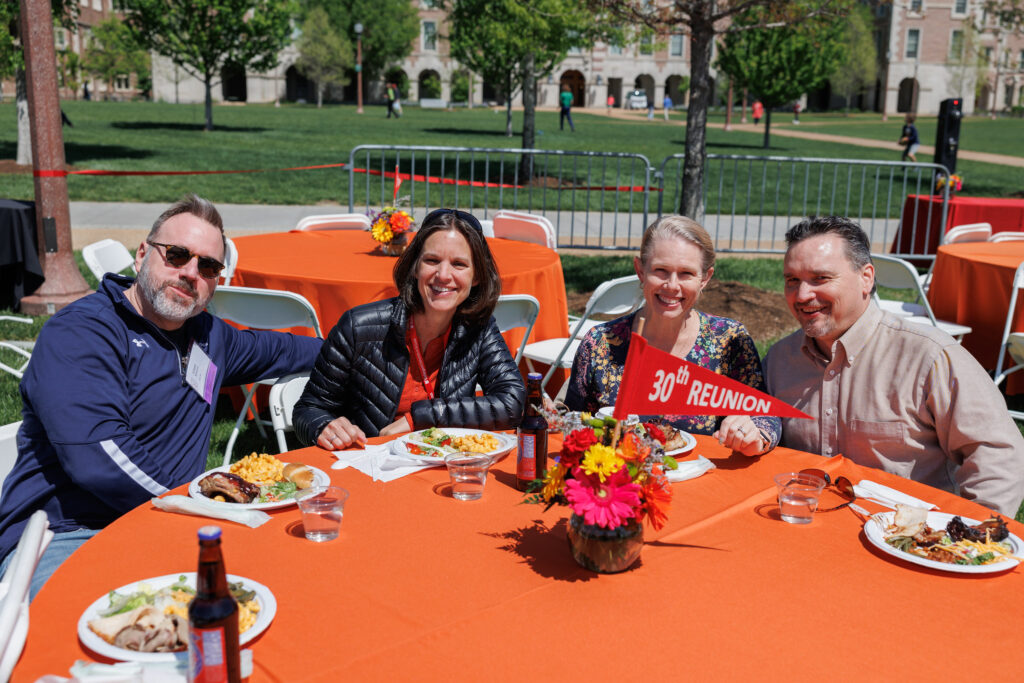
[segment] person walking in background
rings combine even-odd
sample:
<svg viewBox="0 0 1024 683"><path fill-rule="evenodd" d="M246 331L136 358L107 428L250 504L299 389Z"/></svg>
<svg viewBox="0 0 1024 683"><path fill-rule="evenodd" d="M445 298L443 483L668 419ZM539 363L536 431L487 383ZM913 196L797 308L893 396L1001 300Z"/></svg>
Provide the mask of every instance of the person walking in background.
<svg viewBox="0 0 1024 683"><path fill-rule="evenodd" d="M669 120L669 115L670 111L674 105L673 101L670 95L666 94L664 98L663 105L663 112L664 120L667 121Z"/></svg>
<svg viewBox="0 0 1024 683"><path fill-rule="evenodd" d="M918 132L914 124L916 116L911 113L906 115L904 124L899 141L899 144L906 146L901 157L903 161L909 160L916 163L916 152L920 146Z"/></svg>
<svg viewBox="0 0 1024 683"><path fill-rule="evenodd" d="M392 83L388 83L386 87L387 113L386 118L391 118L393 114L396 118L400 118L400 112L396 109L396 105L398 98L398 90L396 84Z"/></svg>
<svg viewBox="0 0 1024 683"><path fill-rule="evenodd" d="M647 103L647 116L648 120L653 120L654 116L654 111L655 107L653 98L648 94L646 99Z"/></svg>
<svg viewBox="0 0 1024 683"><path fill-rule="evenodd" d="M607 112L610 116L612 108L615 106L615 98L613 95L609 94L606 101L607 107Z"/></svg>
<svg viewBox="0 0 1024 683"><path fill-rule="evenodd" d="M801 110L801 106L799 102L795 102L793 107L794 115L793 123L798 124L800 123L799 119L799 115Z"/></svg>
<svg viewBox="0 0 1024 683"><path fill-rule="evenodd" d="M568 119L571 131L574 132L574 127L571 115L571 108L573 101L573 94L571 93L567 84L563 84L559 99L561 108L560 111L560 130L564 130L564 124L566 119Z"/></svg>
<svg viewBox="0 0 1024 683"><path fill-rule="evenodd" d="M752 113L753 121L755 125L759 124L760 119L764 116L764 107L760 100L755 100L752 106Z"/></svg>

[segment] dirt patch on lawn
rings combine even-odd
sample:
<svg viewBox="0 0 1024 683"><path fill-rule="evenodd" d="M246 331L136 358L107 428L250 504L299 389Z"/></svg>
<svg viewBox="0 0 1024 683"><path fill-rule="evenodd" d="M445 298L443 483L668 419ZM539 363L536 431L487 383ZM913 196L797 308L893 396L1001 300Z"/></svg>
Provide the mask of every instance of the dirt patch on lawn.
<svg viewBox="0 0 1024 683"><path fill-rule="evenodd" d="M33 169L32 165L19 165L12 159L0 159L0 174L31 174Z"/></svg>
<svg viewBox="0 0 1024 683"><path fill-rule="evenodd" d="M697 306L700 310L713 315L731 318L743 323L755 341L761 341L779 338L795 330L797 326L788 308L785 298L782 294L763 290L738 282L723 282L713 279L703 292ZM592 292L568 293L568 307L570 311L579 314L584 310Z"/></svg>

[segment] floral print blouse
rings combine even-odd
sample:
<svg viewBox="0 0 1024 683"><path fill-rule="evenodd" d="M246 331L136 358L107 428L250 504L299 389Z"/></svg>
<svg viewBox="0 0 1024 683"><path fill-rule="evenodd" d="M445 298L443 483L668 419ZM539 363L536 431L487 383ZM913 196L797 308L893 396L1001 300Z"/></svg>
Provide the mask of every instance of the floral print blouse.
<svg viewBox="0 0 1024 683"><path fill-rule="evenodd" d="M614 406L627 355L635 313L593 327L582 340L574 361L565 403L572 410L596 412L601 406ZM709 315L695 310L700 323L696 343L684 359L765 392L766 388L760 359L753 341L743 325L731 319ZM723 416L665 415L664 420L676 428L692 433L714 434ZM752 416L753 421L773 448L778 444L781 434L781 420L776 417Z"/></svg>

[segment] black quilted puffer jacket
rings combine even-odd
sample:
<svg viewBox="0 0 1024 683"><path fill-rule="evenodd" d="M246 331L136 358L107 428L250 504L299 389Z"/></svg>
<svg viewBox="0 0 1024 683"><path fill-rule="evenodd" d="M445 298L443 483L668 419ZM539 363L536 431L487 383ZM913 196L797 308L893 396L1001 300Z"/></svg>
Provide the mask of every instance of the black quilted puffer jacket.
<svg viewBox="0 0 1024 683"><path fill-rule="evenodd" d="M408 373L410 358L405 342L407 311L398 297L356 307L346 312L329 334L311 373L310 379L293 412L293 422L297 437L303 444L314 445L322 429L336 417L345 416L368 436L373 436L396 419L396 411ZM415 430L436 426L469 427L490 430L508 429L519 425L527 395L522 377L493 319L483 328L462 324L457 317L454 321L437 379L435 399L412 403L411 415ZM483 396L475 396L477 383L483 388Z"/></svg>

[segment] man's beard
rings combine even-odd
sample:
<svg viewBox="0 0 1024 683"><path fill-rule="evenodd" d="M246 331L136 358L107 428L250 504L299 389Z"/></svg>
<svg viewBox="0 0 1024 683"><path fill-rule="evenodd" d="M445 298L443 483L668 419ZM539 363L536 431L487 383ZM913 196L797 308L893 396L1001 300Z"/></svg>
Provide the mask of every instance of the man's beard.
<svg viewBox="0 0 1024 683"><path fill-rule="evenodd" d="M200 300L198 293L185 279L169 280L157 285L148 263L149 257L147 253L137 278L137 282L141 296L161 317L169 321L182 322L202 311L206 306L208 299ZM175 286L189 293L194 298L189 302L182 302L180 296L166 291L169 286Z"/></svg>

